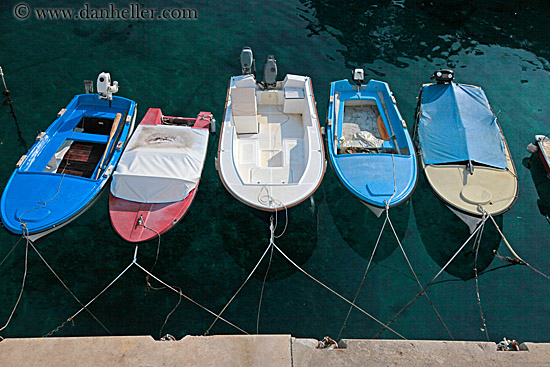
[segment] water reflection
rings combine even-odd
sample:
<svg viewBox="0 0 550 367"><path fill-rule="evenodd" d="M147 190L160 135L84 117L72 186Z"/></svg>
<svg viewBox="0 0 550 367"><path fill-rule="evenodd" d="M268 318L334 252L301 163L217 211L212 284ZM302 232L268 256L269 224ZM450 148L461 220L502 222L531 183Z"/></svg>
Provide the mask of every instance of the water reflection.
<svg viewBox="0 0 550 367"><path fill-rule="evenodd" d="M470 235L468 226L446 207L443 202L436 197L429 187L425 178L422 174L413 198L414 212L418 230L428 255L442 268L456 252ZM479 274L490 265L494 257L494 251L499 248L501 238L497 230L489 219L483 230L477 258L477 269ZM474 264L475 258L474 237L444 271L463 280L468 280L474 278ZM503 230L503 219L501 215L494 218L499 227Z"/></svg>
<svg viewBox="0 0 550 367"><path fill-rule="evenodd" d="M453 2L438 0L391 0L379 1L375 3L355 0L344 2L333 0L301 0L305 8L302 17L309 22L308 29L312 35L329 34L337 39L345 48L341 52L348 62L348 67L356 63L372 63L377 59L402 67L408 66L402 58L421 58L431 61L435 58L445 59L448 67L456 67L456 62L453 56L457 56L461 51L472 52L478 44L495 44L534 51L546 57L550 54L544 32L533 32L534 29L545 29L548 12L548 1L530 1L527 5L502 1L482 1L474 2L462 0Z"/></svg>
<svg viewBox="0 0 550 367"><path fill-rule="evenodd" d="M335 225L339 233L349 246L362 257L368 261L373 251L385 218L385 214L378 218L362 203L343 186L337 180L333 172L326 173L324 187L325 197ZM399 245L388 224L381 237L379 245L373 258L374 263L378 263L389 257ZM390 217L400 240L402 240L408 226L410 207L410 201L390 209Z"/></svg>

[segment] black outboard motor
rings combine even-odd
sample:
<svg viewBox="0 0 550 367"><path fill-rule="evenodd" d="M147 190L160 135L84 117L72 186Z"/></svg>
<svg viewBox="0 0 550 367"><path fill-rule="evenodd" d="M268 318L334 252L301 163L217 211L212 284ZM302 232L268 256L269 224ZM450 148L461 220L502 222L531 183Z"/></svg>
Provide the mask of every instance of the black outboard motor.
<svg viewBox="0 0 550 367"><path fill-rule="evenodd" d="M269 88L275 88L277 80L277 66L276 61L273 55L269 55L264 65L264 78L263 82L266 87Z"/></svg>
<svg viewBox="0 0 550 367"><path fill-rule="evenodd" d="M452 82L454 78L454 71L449 69L441 69L433 73L430 79L435 79L437 84L448 84Z"/></svg>
<svg viewBox="0 0 550 367"><path fill-rule="evenodd" d="M245 75L251 74L255 74L255 62L252 51L250 47L244 47L241 52L240 58L242 70L242 74Z"/></svg>

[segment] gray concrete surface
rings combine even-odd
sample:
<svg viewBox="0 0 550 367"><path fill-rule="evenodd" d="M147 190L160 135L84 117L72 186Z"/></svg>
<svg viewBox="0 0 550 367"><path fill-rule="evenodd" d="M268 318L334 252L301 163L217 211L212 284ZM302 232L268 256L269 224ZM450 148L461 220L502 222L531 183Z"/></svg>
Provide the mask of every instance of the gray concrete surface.
<svg viewBox="0 0 550 367"><path fill-rule="evenodd" d="M522 348L527 350L516 352L497 352L495 343L479 342L416 341L390 340L344 340L347 348L335 350L316 349L317 340L294 338L289 335L223 336L187 336L178 341L156 341L148 336L8 339L0 342L0 367L18 366L138 366L142 367L157 366L278 366L296 367L303 366L453 366L550 366L550 343L523 343Z"/></svg>

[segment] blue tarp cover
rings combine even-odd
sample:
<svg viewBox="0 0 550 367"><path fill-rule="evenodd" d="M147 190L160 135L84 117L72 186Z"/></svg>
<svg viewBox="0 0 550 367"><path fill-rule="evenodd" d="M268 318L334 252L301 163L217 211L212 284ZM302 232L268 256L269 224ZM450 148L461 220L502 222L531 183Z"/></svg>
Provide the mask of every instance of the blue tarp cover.
<svg viewBox="0 0 550 367"><path fill-rule="evenodd" d="M507 170L507 163L502 138L498 124L483 90L477 87L452 83L450 84L437 84L425 86L421 96L421 115L419 123L419 141L422 149L422 153L426 164L434 164L471 161Z"/></svg>

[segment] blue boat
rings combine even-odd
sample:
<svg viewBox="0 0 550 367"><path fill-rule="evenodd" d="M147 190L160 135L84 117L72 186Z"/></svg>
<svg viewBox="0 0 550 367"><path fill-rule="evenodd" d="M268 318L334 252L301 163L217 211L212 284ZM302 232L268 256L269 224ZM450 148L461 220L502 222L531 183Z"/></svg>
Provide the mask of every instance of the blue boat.
<svg viewBox="0 0 550 367"><path fill-rule="evenodd" d="M371 79L366 85L362 84L362 70L356 68L355 75L356 85L352 85L348 80L342 80L331 83L327 119L327 142L330 161L337 177L347 189L364 203L378 216L383 212L386 206L391 207L397 206L407 200L415 189L417 178L417 166L413 144L405 123L397 108L396 103L387 83Z"/></svg>
<svg viewBox="0 0 550 367"><path fill-rule="evenodd" d="M26 154L21 157L4 190L1 200L1 215L4 226L13 234L25 234L32 240L38 239L67 224L87 209L98 197L112 173L121 155L123 149L133 129L136 115L136 102L120 97L113 97L111 93L119 89L115 81L115 87L105 93L76 95L66 108L60 111L57 118L45 132L38 134L36 142ZM102 79L110 82L110 77Z"/></svg>

